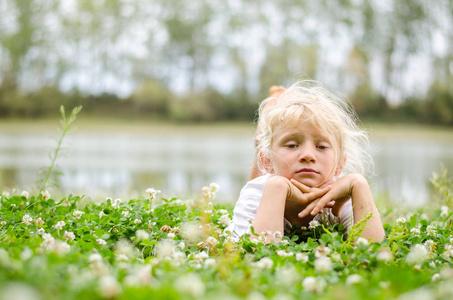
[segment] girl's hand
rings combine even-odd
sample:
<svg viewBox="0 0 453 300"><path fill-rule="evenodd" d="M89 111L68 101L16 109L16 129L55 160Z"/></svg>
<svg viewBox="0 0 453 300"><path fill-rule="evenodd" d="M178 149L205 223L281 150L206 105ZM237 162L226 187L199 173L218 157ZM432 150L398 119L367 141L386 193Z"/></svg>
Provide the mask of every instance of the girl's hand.
<svg viewBox="0 0 453 300"><path fill-rule="evenodd" d="M315 200L323 196L331 189L331 185L327 185L321 188L311 188L293 179L291 179L288 183L287 201L293 202L302 206L305 207L311 203Z"/></svg>
<svg viewBox="0 0 453 300"><path fill-rule="evenodd" d="M313 216L320 212L323 207L327 206L332 208L332 213L337 217L342 207L352 196L354 187L360 182L362 184L367 181L363 177L357 174L350 174L343 177L336 181L332 184L330 190L326 194L307 205L298 215L301 218L308 216L310 214ZM330 204L333 200L334 204Z"/></svg>

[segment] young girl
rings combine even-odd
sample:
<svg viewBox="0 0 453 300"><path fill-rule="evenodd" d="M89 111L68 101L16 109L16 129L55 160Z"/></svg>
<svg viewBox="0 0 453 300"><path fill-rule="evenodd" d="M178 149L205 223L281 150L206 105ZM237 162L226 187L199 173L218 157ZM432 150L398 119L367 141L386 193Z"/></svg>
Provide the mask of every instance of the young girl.
<svg viewBox="0 0 453 300"><path fill-rule="evenodd" d="M296 225L300 227L307 227L311 221L323 219L331 224L341 223L347 231L352 219L355 224L371 213L371 218L367 220L363 236L377 242L384 238L384 231L367 181L364 176L366 172L372 170L372 159L366 151L368 144L367 135L355 125L356 115L345 102L315 83L309 81L296 84L274 97L269 97L260 104L258 127L256 142L258 167L266 174L249 181L242 189L234 210L233 223L226 229L238 237L250 232L253 225L255 233L284 232L284 225ZM266 234L267 241L281 239L279 234Z"/></svg>

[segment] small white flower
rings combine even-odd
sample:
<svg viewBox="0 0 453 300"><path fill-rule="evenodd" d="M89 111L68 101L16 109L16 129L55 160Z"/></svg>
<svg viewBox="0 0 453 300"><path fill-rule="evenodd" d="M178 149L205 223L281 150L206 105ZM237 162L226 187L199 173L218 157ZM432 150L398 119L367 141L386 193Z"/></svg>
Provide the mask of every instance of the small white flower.
<svg viewBox="0 0 453 300"><path fill-rule="evenodd" d="M443 217L447 217L449 214L449 208L446 206L442 206L441 208L441 212L440 216Z"/></svg>
<svg viewBox="0 0 453 300"><path fill-rule="evenodd" d="M91 263L96 262L101 262L102 260L102 256L98 253L94 253L92 254L88 257L88 261Z"/></svg>
<svg viewBox="0 0 453 300"><path fill-rule="evenodd" d="M433 282L438 281L441 279L440 275L441 274L437 273L433 275L431 279Z"/></svg>
<svg viewBox="0 0 453 300"><path fill-rule="evenodd" d="M137 230L136 232L136 236L138 240L145 240L149 239L150 236L149 233L144 230Z"/></svg>
<svg viewBox="0 0 453 300"><path fill-rule="evenodd" d="M4 191L3 190L2 195L4 198L9 198L10 197L10 193L6 191Z"/></svg>
<svg viewBox="0 0 453 300"><path fill-rule="evenodd" d="M24 215L22 219L22 223L26 224L27 225L32 225L32 223L33 219L28 215Z"/></svg>
<svg viewBox="0 0 453 300"><path fill-rule="evenodd" d="M181 276L182 277L177 278L174 284L175 289L176 289L182 293L185 293L191 296L196 299L201 297L204 293L206 288L205 285L198 275L197 275L193 273L189 273L189 274Z"/></svg>
<svg viewBox="0 0 453 300"><path fill-rule="evenodd" d="M217 244L218 246L219 241L215 238L211 236L209 236L206 240L206 246L210 247L211 248L216 246Z"/></svg>
<svg viewBox="0 0 453 300"><path fill-rule="evenodd" d="M22 190L21 196L25 197L27 200L29 197L29 193L28 192L24 190L23 192Z"/></svg>
<svg viewBox="0 0 453 300"><path fill-rule="evenodd" d="M42 198L45 202L46 201L49 199L50 199L51 195L50 194L47 190L45 191L43 191L41 192Z"/></svg>
<svg viewBox="0 0 453 300"><path fill-rule="evenodd" d="M280 231L276 231L275 233L274 231L273 238L276 239L282 239L283 237L282 233Z"/></svg>
<svg viewBox="0 0 453 300"><path fill-rule="evenodd" d="M224 209L220 209L219 212L223 215L229 214L228 213L228 211Z"/></svg>
<svg viewBox="0 0 453 300"><path fill-rule="evenodd" d="M167 238L172 239L174 239L176 235L174 234L176 233L170 232L167 234Z"/></svg>
<svg viewBox="0 0 453 300"><path fill-rule="evenodd" d="M45 232L44 228L40 228L36 231L39 232L37 233L41 235L45 233Z"/></svg>
<svg viewBox="0 0 453 300"><path fill-rule="evenodd" d="M7 222L3 220L3 221L0 222L0 225L4 226L8 223Z"/></svg>
<svg viewBox="0 0 453 300"><path fill-rule="evenodd" d="M346 285L350 286L353 285L360 283L362 281L362 277L358 274L352 274L348 276L346 280Z"/></svg>
<svg viewBox="0 0 453 300"><path fill-rule="evenodd" d="M259 260L259 261L255 263L258 268L263 269L268 269L272 268L273 264L274 264L273 260L268 257L263 257L263 258Z"/></svg>
<svg viewBox="0 0 453 300"><path fill-rule="evenodd" d="M96 238L96 243L97 243L99 247L101 247L105 245L107 243L104 239L98 238L97 240Z"/></svg>
<svg viewBox="0 0 453 300"><path fill-rule="evenodd" d="M63 234L63 238L68 240L73 241L75 238L75 234L72 232L65 231L64 236Z"/></svg>
<svg viewBox="0 0 453 300"><path fill-rule="evenodd" d="M331 259L328 257L321 257L315 260L315 271L319 273L326 273L331 271L333 267L333 265Z"/></svg>
<svg viewBox="0 0 453 300"><path fill-rule="evenodd" d="M129 210L123 210L122 213L123 216L127 217L129 214L130 213Z"/></svg>
<svg viewBox="0 0 453 300"><path fill-rule="evenodd" d="M213 258L209 258L205 260L204 265L207 267L215 267L216 265L217 264L215 259Z"/></svg>
<svg viewBox="0 0 453 300"><path fill-rule="evenodd" d="M99 283L99 290L102 297L110 299L115 297L121 293L121 287L117 280L113 277L109 275L100 278Z"/></svg>
<svg viewBox="0 0 453 300"><path fill-rule="evenodd" d="M106 215L102 209L99 213L99 218L101 218Z"/></svg>
<svg viewBox="0 0 453 300"><path fill-rule="evenodd" d="M185 243L181 241L178 245L178 247L181 251L182 250L185 248Z"/></svg>
<svg viewBox="0 0 453 300"><path fill-rule="evenodd" d="M143 222L139 219L135 219L134 222L135 225L138 225L142 223Z"/></svg>
<svg viewBox="0 0 453 300"><path fill-rule="evenodd" d="M424 244L427 248L428 246L428 249L433 249L435 245L435 244L433 240L426 240Z"/></svg>
<svg viewBox="0 0 453 300"><path fill-rule="evenodd" d="M310 292L319 293L323 291L326 286L326 284L323 278L316 278L311 276L307 276L302 282L303 289Z"/></svg>
<svg viewBox="0 0 453 300"><path fill-rule="evenodd" d="M426 229L426 232L430 235L434 235L436 232L436 227L433 225L428 225Z"/></svg>
<svg viewBox="0 0 453 300"><path fill-rule="evenodd" d="M38 226L42 226L45 222L41 219L43 218L39 217L35 220L35 224Z"/></svg>
<svg viewBox="0 0 453 300"><path fill-rule="evenodd" d="M79 220L82 216L84 213L84 212L77 210L76 209L73 213L74 218L75 220Z"/></svg>
<svg viewBox="0 0 453 300"><path fill-rule="evenodd" d="M313 220L309 222L309 229L314 229L319 226L320 226L320 224L317 220Z"/></svg>
<svg viewBox="0 0 453 300"><path fill-rule="evenodd" d="M361 248L365 248L368 247L369 243L369 242L366 238L362 237L359 237L356 241L356 246Z"/></svg>
<svg viewBox="0 0 453 300"><path fill-rule="evenodd" d="M127 255L123 253L117 253L115 256L116 260L119 261L125 262L129 261L129 259Z"/></svg>
<svg viewBox="0 0 453 300"><path fill-rule="evenodd" d="M331 251L327 246L321 245L316 248L315 256L316 258L325 257L329 255Z"/></svg>
<svg viewBox="0 0 453 300"><path fill-rule="evenodd" d="M228 214L227 212L227 214L223 214L219 219L219 221L222 225L226 227L226 226L230 225L232 221L231 220Z"/></svg>
<svg viewBox="0 0 453 300"><path fill-rule="evenodd" d="M156 199L157 195L161 193L161 191L159 190L157 190L153 188L148 188L146 191L147 194L148 192L148 196L147 198L152 201Z"/></svg>
<svg viewBox="0 0 453 300"><path fill-rule="evenodd" d="M63 221L58 221L54 226L53 224L53 228L58 229L56 230L60 230L67 224Z"/></svg>
<svg viewBox="0 0 453 300"><path fill-rule="evenodd" d="M420 235L420 229L416 227L415 227L410 230L411 234L416 235Z"/></svg>
<svg viewBox="0 0 453 300"><path fill-rule="evenodd" d="M195 260L200 261L208 258L210 256L204 251L194 254L194 258Z"/></svg>
<svg viewBox="0 0 453 300"><path fill-rule="evenodd" d="M296 261L301 262L306 262L304 263L308 262L309 258L307 254L303 253L297 253L296 256Z"/></svg>
<svg viewBox="0 0 453 300"><path fill-rule="evenodd" d="M58 240L53 244L52 251L56 253L61 256L70 252L70 245L69 245L65 242Z"/></svg>
<svg viewBox="0 0 453 300"><path fill-rule="evenodd" d="M385 249L378 251L377 257L376 257L378 261L382 261L387 262L393 259L393 256L390 250L386 249Z"/></svg>
<svg viewBox="0 0 453 300"><path fill-rule="evenodd" d="M397 218L396 222L398 225L402 225L402 224L406 223L406 219L403 217L399 217L401 218Z"/></svg>
<svg viewBox="0 0 453 300"><path fill-rule="evenodd" d="M219 190L220 186L216 183L211 183L209 187L211 190L211 191L216 192Z"/></svg>
<svg viewBox="0 0 453 300"><path fill-rule="evenodd" d="M406 262L409 264L418 264L422 262L428 258L428 251L424 245L420 244L415 244L411 249L409 253L406 257Z"/></svg>

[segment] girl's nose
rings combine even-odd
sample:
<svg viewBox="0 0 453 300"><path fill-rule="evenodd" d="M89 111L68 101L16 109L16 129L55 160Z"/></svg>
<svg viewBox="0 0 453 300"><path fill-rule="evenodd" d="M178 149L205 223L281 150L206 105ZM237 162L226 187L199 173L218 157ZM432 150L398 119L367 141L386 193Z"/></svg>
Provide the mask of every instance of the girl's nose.
<svg viewBox="0 0 453 300"><path fill-rule="evenodd" d="M315 146L309 145L302 145L304 146L300 147L299 161L304 162L314 162L316 161L315 152L314 154L315 148Z"/></svg>

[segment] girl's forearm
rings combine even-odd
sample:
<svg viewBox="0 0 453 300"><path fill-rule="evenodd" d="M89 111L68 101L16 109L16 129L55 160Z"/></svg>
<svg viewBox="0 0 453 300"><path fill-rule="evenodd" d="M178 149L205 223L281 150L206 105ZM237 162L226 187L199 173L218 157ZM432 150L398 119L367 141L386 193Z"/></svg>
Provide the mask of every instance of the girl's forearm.
<svg viewBox="0 0 453 300"><path fill-rule="evenodd" d="M279 176L273 176L267 180L264 190L263 195L254 220L253 225L255 233L260 234L266 231L270 231L273 233L277 231L283 233L284 225L284 215L287 192L288 186L287 179ZM274 238L271 236L267 236L267 242Z"/></svg>
<svg viewBox="0 0 453 300"><path fill-rule="evenodd" d="M367 181L364 178L360 177L353 182L352 199L353 209L354 223L356 223L371 213L372 217L366 222L366 226L362 234L365 237L375 242L379 242L386 237L381 220L378 211L376 207Z"/></svg>

